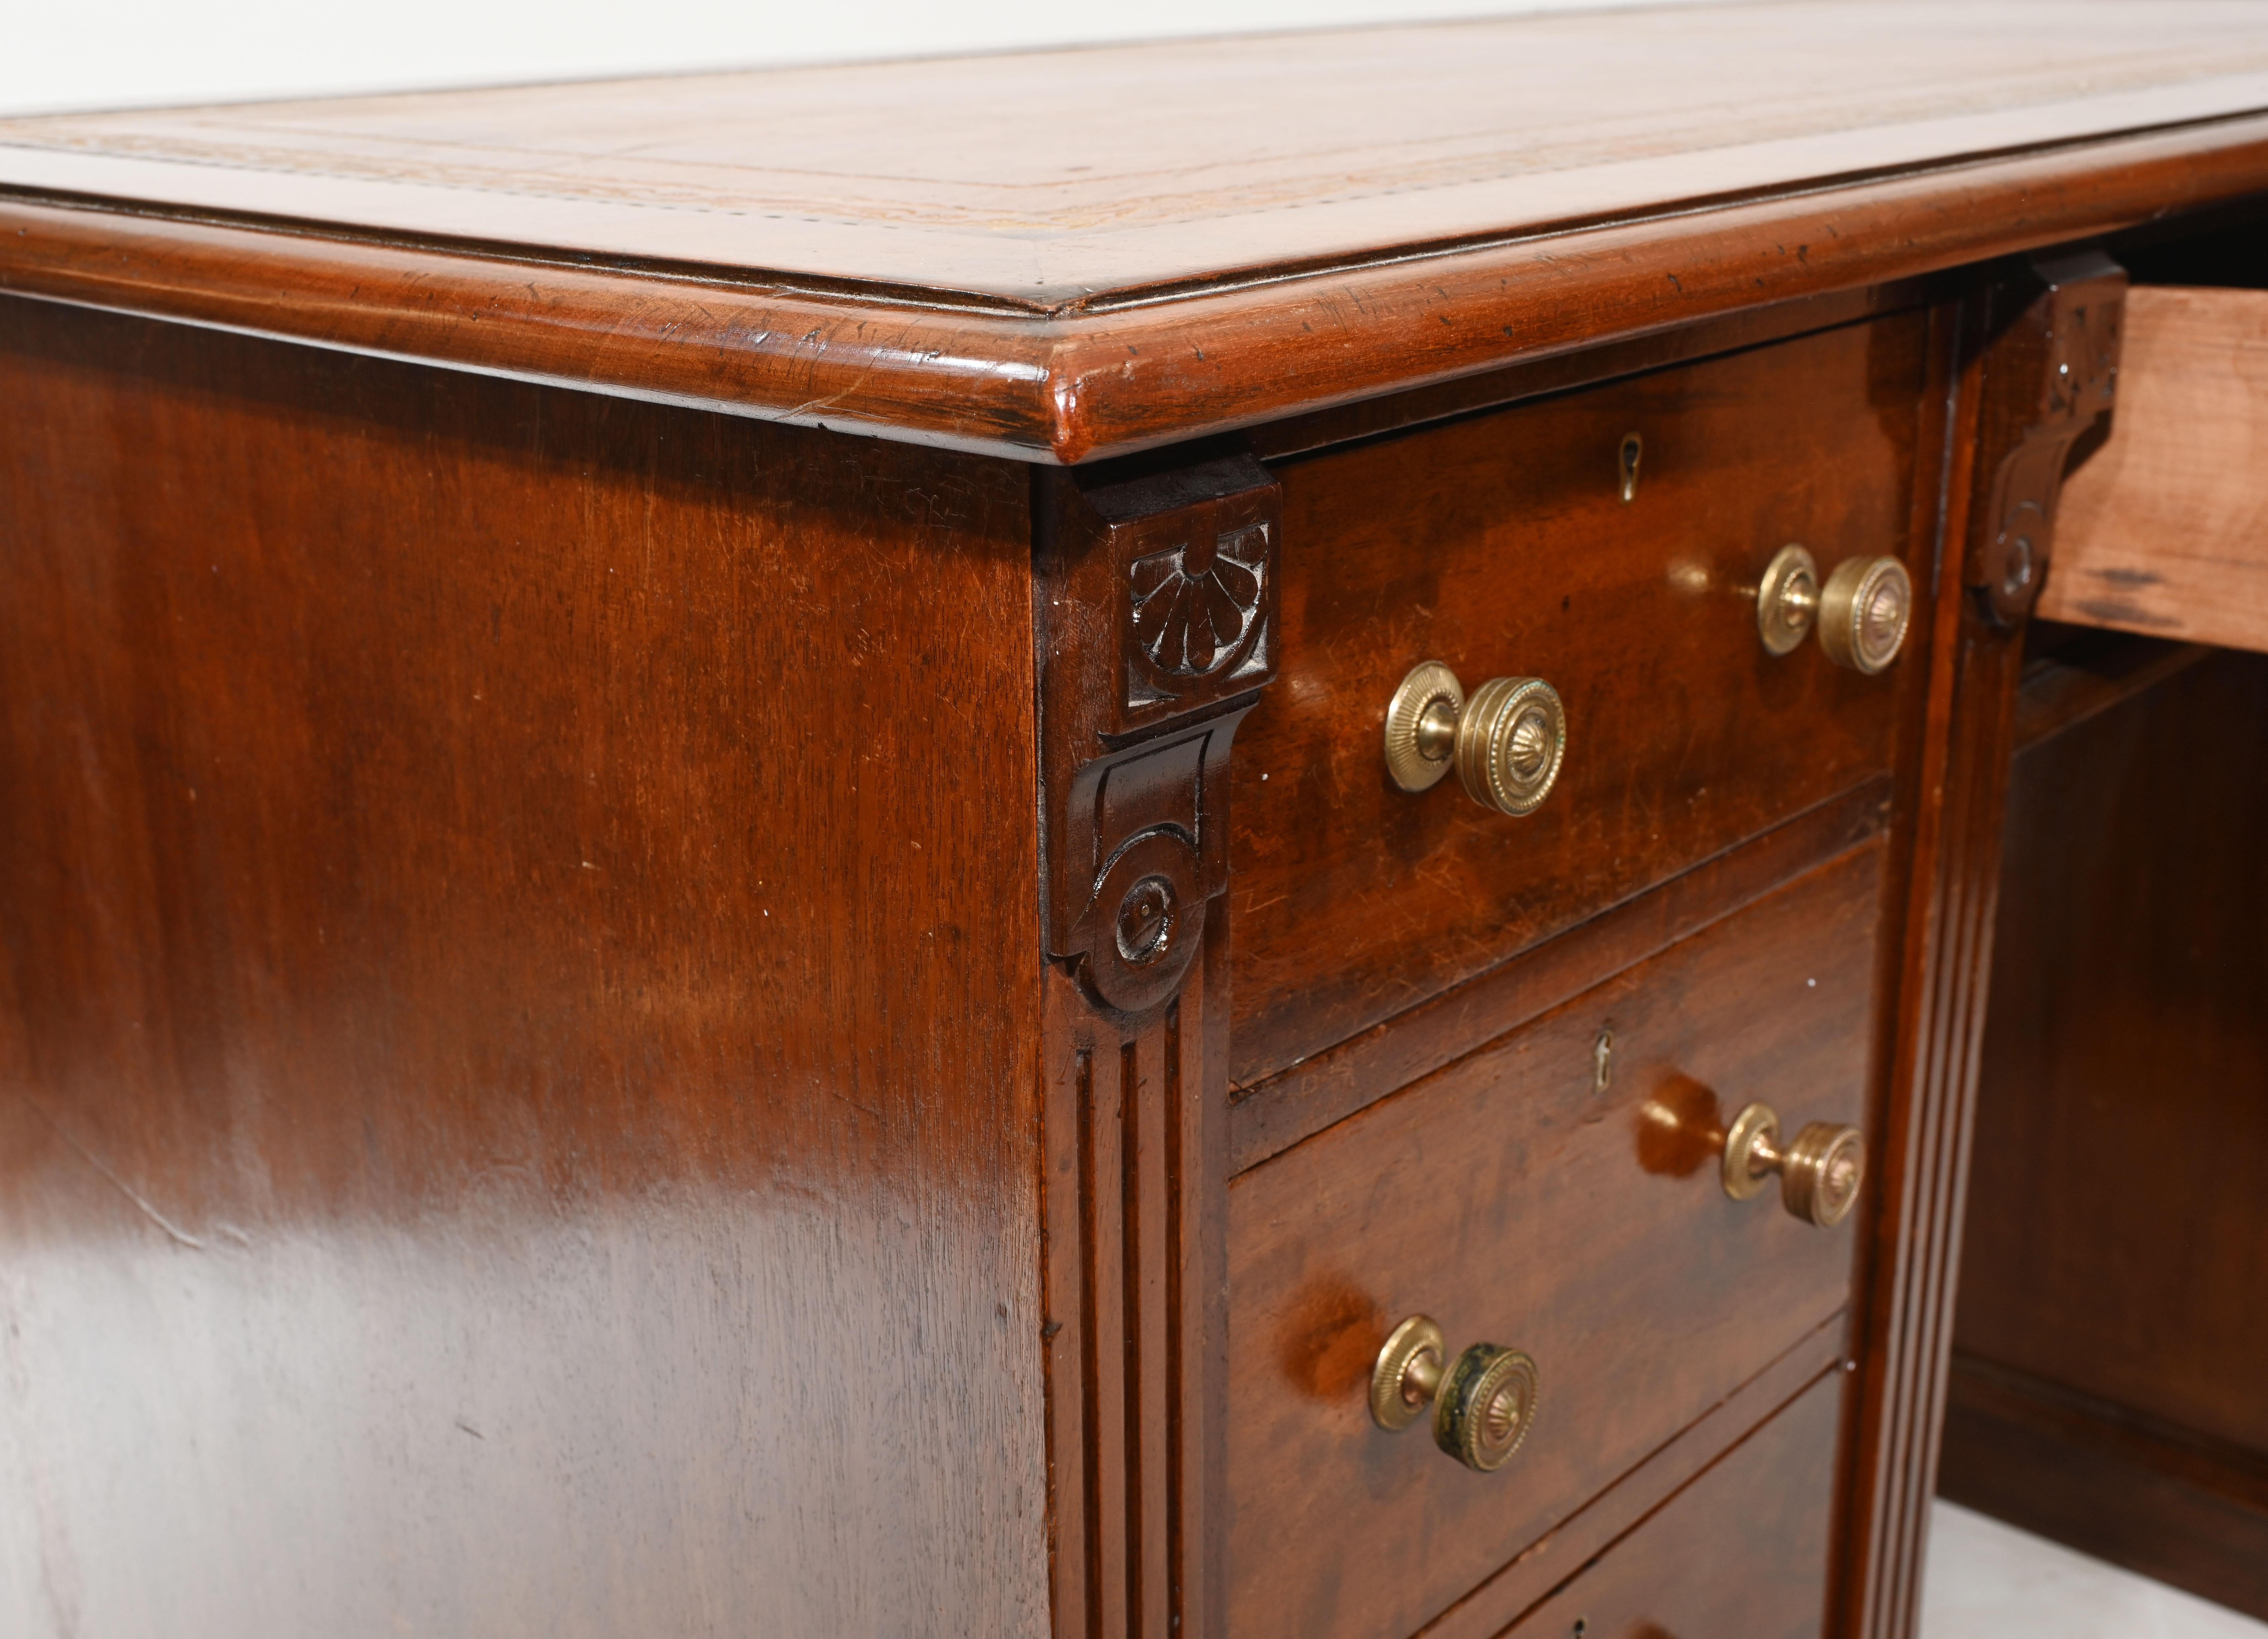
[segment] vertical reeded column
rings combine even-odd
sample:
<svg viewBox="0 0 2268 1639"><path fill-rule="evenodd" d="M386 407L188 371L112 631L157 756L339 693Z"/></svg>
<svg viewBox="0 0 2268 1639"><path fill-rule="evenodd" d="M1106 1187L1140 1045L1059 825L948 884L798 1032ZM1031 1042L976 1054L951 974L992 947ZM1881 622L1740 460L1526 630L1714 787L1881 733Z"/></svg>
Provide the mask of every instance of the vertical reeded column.
<svg viewBox="0 0 2268 1639"><path fill-rule="evenodd" d="M1277 489L1263 467L1234 455L1175 469L1041 476L1038 603L1047 991L1043 1120L1054 1599L1061 1639L1196 1639L1221 1633L1219 1387L1225 1346L1226 890L1227 770L1233 733L1273 671Z"/></svg>

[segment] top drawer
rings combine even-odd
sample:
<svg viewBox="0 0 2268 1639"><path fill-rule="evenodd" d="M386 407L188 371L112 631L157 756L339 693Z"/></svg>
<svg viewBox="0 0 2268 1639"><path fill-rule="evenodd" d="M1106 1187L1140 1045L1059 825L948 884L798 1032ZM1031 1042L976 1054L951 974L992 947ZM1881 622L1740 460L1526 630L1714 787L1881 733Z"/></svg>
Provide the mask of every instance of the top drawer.
<svg viewBox="0 0 2268 1639"><path fill-rule="evenodd" d="M1896 554L1924 586L1936 461L1917 461L1926 425L1927 318L1911 312L1285 464L1280 675L1241 729L1233 776L1232 1078L1248 1085L1889 768L1906 658L1872 677L1832 663L1815 638L1774 659L1759 640L1755 594L1767 564L1786 543L1804 543L1825 575L1845 558ZM1420 660L1445 661L1470 691L1491 676L1543 676L1564 699L1567 749L1557 786L1535 813L1516 819L1476 805L1454 776L1414 796L1389 779L1381 744L1385 708L1402 676ZM1633 498L1622 499L1619 452L1630 433L1643 440Z"/></svg>

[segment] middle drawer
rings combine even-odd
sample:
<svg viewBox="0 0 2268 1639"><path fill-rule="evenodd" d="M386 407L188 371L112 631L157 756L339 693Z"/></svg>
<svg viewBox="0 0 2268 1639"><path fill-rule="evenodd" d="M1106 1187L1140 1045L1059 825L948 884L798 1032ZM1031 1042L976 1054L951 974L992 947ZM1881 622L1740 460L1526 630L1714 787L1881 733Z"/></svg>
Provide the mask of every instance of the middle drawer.
<svg viewBox="0 0 2268 1639"><path fill-rule="evenodd" d="M1239 1177L1228 1194L1231 1629L1245 1635L1392 1635L1413 1631L1833 1318L1846 1304L1855 1240L1852 1220L1825 1229L1786 1211L1778 1185L1735 1200L1723 1184L1722 1152L1737 1112L1756 1100L1778 1112L1784 1148L1807 1123L1862 1125L1867 1105L1884 845L1867 843L1536 1021ZM1484 1340L1531 1355L1541 1383L1533 1430L1502 1469L1475 1473L1437 1448L1427 1418L1397 1433L1379 1428L1369 1409L1373 1361L1397 1321L1420 1312L1440 1322L1451 1355Z"/></svg>

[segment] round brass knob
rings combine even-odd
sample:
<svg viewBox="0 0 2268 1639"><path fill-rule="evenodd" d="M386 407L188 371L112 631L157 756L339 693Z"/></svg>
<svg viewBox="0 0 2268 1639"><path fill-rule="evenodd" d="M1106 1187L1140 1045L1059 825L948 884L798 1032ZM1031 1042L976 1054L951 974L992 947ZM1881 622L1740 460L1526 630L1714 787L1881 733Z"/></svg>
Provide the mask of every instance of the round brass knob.
<svg viewBox="0 0 2268 1639"><path fill-rule="evenodd" d="M1534 1421L1539 1388L1536 1363L1523 1351L1478 1342L1461 1354L1435 1399L1433 1425L1437 1445L1476 1472L1492 1472L1506 1465L1524 1441Z"/></svg>
<svg viewBox="0 0 2268 1639"><path fill-rule="evenodd" d="M1810 1123L1799 1131L1793 1143L1781 1147L1779 1119L1770 1106L1756 1102L1739 1111L1725 1141L1722 1182L1731 1198L1745 1201L1761 1192L1771 1173L1779 1174L1783 1205L1793 1216L1821 1228L1833 1227L1849 1214L1863 1182L1865 1162L1864 1139L1858 1128L1830 1123Z"/></svg>
<svg viewBox="0 0 2268 1639"><path fill-rule="evenodd" d="M1430 1402L1435 1444L1466 1466L1484 1473L1502 1467L1518 1450L1534 1422L1540 1380L1535 1360L1524 1352L1490 1343L1474 1343L1449 1363L1442 1329L1429 1317L1414 1314L1397 1325L1377 1355L1371 1383L1370 1406L1374 1422L1391 1432L1413 1425Z"/></svg>
<svg viewBox="0 0 2268 1639"><path fill-rule="evenodd" d="M1370 1407L1374 1422L1389 1432L1398 1432L1417 1421L1438 1389L1447 1361L1446 1339L1437 1322L1422 1314L1405 1318L1392 1332L1375 1359L1370 1390Z"/></svg>
<svg viewBox="0 0 2268 1639"><path fill-rule="evenodd" d="M1801 544L1790 543L1780 550L1769 563L1757 593L1757 617L1760 639L1768 653L1778 657L1795 650L1812 629L1819 609L1820 595L1815 561Z"/></svg>
<svg viewBox="0 0 2268 1639"><path fill-rule="evenodd" d="M1384 749L1389 774L1403 790L1417 792L1436 785L1454 764L1467 794L1484 806L1517 817L1533 812L1551 791L1565 757L1565 709L1555 690L1542 679L1501 677L1482 684L1468 699L1453 671L1439 661L1425 661L1408 673L1388 705L1384 727Z"/></svg>
<svg viewBox="0 0 2268 1639"><path fill-rule="evenodd" d="M1884 670L1897 656L1907 631L1913 607L1912 584L1904 565L1893 557L1851 559L1837 565L1819 594L1818 621L1821 646L1834 662L1870 676Z"/></svg>

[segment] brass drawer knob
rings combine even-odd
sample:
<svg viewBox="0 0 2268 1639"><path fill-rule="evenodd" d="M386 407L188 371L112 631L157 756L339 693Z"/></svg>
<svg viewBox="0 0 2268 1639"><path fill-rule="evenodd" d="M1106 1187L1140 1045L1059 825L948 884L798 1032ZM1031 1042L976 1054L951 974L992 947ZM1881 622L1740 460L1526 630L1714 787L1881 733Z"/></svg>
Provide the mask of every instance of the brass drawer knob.
<svg viewBox="0 0 2268 1639"><path fill-rule="evenodd" d="M1896 558L1886 556L1844 561L1830 576L1819 596L1819 641L1831 661L1869 676L1882 671L1897 657L1907 632L1913 604L1912 585L1906 568Z"/></svg>
<svg viewBox="0 0 2268 1639"><path fill-rule="evenodd" d="M1863 1181L1865 1160L1864 1139L1858 1128L1830 1123L1810 1123L1798 1132L1793 1143L1781 1148L1779 1118L1769 1105L1753 1102L1739 1112L1725 1141L1722 1181L1728 1195L1742 1201L1759 1194L1771 1173L1779 1175L1783 1204L1793 1216L1821 1228L1833 1227L1849 1214Z"/></svg>
<svg viewBox="0 0 2268 1639"><path fill-rule="evenodd" d="M1845 560L1820 585L1815 559L1803 546L1792 543L1779 550L1768 565L1756 592L1758 634L1766 651L1775 656L1788 654L1817 626L1822 647L1834 662L1870 676L1884 670L1899 654L1910 623L1913 602L1911 578L1900 560L1888 556Z"/></svg>
<svg viewBox="0 0 2268 1639"><path fill-rule="evenodd" d="M1819 608L1819 587L1815 563L1811 554L1800 544L1791 543L1780 549L1768 565L1757 593L1757 616L1759 635L1766 652L1775 656L1786 655L1800 645L1814 625Z"/></svg>
<svg viewBox="0 0 2268 1639"><path fill-rule="evenodd" d="M1522 1351L1485 1342L1471 1345L1450 1362L1441 1327L1428 1316L1405 1318L1394 1330L1376 1357L1371 1383L1370 1406L1374 1422L1392 1433L1410 1427L1431 1404L1434 1441L1441 1450L1474 1470L1487 1473L1502 1467L1519 1449L1534 1421L1540 1383L1535 1360Z"/></svg>
<svg viewBox="0 0 2268 1639"><path fill-rule="evenodd" d="M1436 784L1454 765L1468 794L1485 807L1515 816L1528 815L1542 803L1556 782L1565 755L1565 724L1563 705L1554 688L1539 678L1498 677L1482 684L1469 699L1450 668L1429 660L1407 674L1389 703L1384 726L1385 755L1391 778L1403 791L1420 792Z"/></svg>

